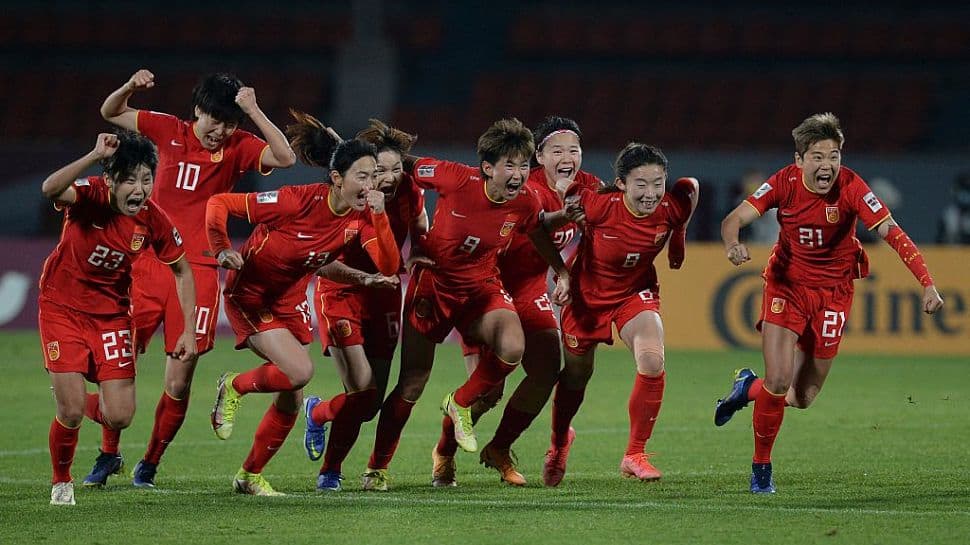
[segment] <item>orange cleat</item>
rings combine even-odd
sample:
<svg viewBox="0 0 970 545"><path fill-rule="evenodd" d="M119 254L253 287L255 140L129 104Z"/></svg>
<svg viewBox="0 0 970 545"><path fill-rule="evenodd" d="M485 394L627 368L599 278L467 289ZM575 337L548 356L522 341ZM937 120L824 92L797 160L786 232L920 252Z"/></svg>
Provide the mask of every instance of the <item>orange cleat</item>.
<svg viewBox="0 0 970 545"><path fill-rule="evenodd" d="M565 446L561 447L552 446L547 450L543 470L543 480L545 485L551 487L555 487L559 485L564 477L566 469L566 464L571 445L575 438L576 434L574 429L570 427L568 433L568 438Z"/></svg>
<svg viewBox="0 0 970 545"><path fill-rule="evenodd" d="M456 464L454 456L446 456L442 455L437 452L437 445L432 449L433 470L431 483L433 487L457 487L456 476Z"/></svg>
<svg viewBox="0 0 970 545"><path fill-rule="evenodd" d="M480 461L485 467L496 469L501 476L501 480L513 486L525 486L527 482L523 475L516 470L516 461L513 454L510 449L501 449L494 446L490 443L481 450Z"/></svg>
<svg viewBox="0 0 970 545"><path fill-rule="evenodd" d="M641 453L636 454L624 455L620 465L620 472L625 477L638 479L642 481L655 481L661 479L662 473L649 462L649 454Z"/></svg>

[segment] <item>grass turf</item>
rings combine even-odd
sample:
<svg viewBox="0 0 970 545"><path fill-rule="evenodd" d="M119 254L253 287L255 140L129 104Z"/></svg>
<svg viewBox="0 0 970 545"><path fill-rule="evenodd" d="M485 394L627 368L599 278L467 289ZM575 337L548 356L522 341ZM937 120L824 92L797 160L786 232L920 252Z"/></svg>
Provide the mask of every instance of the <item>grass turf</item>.
<svg viewBox="0 0 970 545"><path fill-rule="evenodd" d="M359 480L372 444L376 422L367 423L344 468L344 492L321 495L313 492L318 465L303 455L301 420L264 474L286 498L258 498L233 495L230 481L248 451L253 432L270 398L255 394L245 399L231 440L217 441L207 422L216 380L223 370L243 370L260 363L250 352L232 352L228 338L200 361L186 423L164 457L153 492L132 488L129 475L112 477L104 490L77 489L76 508L49 507L50 465L46 439L53 408L36 333L4 333L0 335L0 358L4 369L0 437L0 543L31 543L78 538L87 543L215 543L564 543L965 543L970 531L970 445L968 365L966 358L840 357L819 400L808 412L789 409L773 455L778 495L758 498L747 492L751 450L750 407L722 429L712 426L713 401L728 390L734 367L749 365L760 371L760 354L668 351L666 400L648 448L665 477L655 484L621 479L617 468L627 439L627 402L634 367L626 349L600 350L597 369L575 424L578 434L563 484L555 490L541 487L541 467L549 435L549 406L514 447L530 486L518 490L501 485L495 472L479 466L476 454L458 453L458 489L430 488L430 452L440 428L439 400L464 379L460 354L453 345L440 348L433 376L406 429L391 469L392 492L359 492ZM121 441L129 470L143 453L161 387L163 362L157 341L138 364L138 414ZM100 436L96 424L84 422L73 472L78 485L96 457ZM318 372L306 392L328 396L340 390L331 362L313 347ZM476 427L482 445L490 438L500 416L495 410Z"/></svg>

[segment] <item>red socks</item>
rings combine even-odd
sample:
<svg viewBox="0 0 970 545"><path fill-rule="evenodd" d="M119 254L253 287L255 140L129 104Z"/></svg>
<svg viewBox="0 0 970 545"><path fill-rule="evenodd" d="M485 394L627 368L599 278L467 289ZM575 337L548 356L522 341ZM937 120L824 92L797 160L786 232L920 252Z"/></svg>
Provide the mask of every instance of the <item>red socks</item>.
<svg viewBox="0 0 970 545"><path fill-rule="evenodd" d="M381 410L374 447L368 463L368 469L386 469L392 459L398 445L402 431L415 404L402 398L398 389L394 389L384 402Z"/></svg>
<svg viewBox="0 0 970 545"><path fill-rule="evenodd" d="M753 415L754 441L755 445L753 463L771 463L771 451L783 420L785 404L785 394L776 395L770 392L762 386L758 391L758 395L755 399Z"/></svg>
<svg viewBox="0 0 970 545"><path fill-rule="evenodd" d="M653 377L637 373L633 389L629 398L628 407L630 422L630 432L626 455L639 454L644 452L646 442L650 437L661 407L665 385L665 372Z"/></svg>
<svg viewBox="0 0 970 545"><path fill-rule="evenodd" d="M53 472L52 483L72 482L71 469L78 440L80 425L76 428L67 428L55 417L51 424L49 432L49 447Z"/></svg>
<svg viewBox="0 0 970 545"><path fill-rule="evenodd" d="M105 453L118 455L119 451L119 447L121 431L111 428L104 423L104 419L100 409L99 398L99 393L89 393L86 396L85 415L93 421L101 425L102 437L101 451Z"/></svg>
<svg viewBox="0 0 970 545"><path fill-rule="evenodd" d="M153 429L144 458L148 462L157 465L169 444L174 438L184 421L189 400L187 395L185 399L175 400L164 389L156 408Z"/></svg>
<svg viewBox="0 0 970 545"><path fill-rule="evenodd" d="M462 407L470 407L477 401L499 384L512 372L517 368L519 364L510 364L500 360L490 349L484 349L481 354L479 363L467 381L455 391L454 398L456 403Z"/></svg>
<svg viewBox="0 0 970 545"><path fill-rule="evenodd" d="M342 409L349 400L347 394L341 393L328 400L322 401L315 406L311 414L312 421L317 424L323 424L335 420Z"/></svg>
<svg viewBox="0 0 970 545"><path fill-rule="evenodd" d="M553 404L552 425L552 442L554 446L562 448L567 444L570 425L580 406L584 398L585 392L585 388L578 390L570 390L566 388L561 383L557 385Z"/></svg>
<svg viewBox="0 0 970 545"><path fill-rule="evenodd" d="M499 425L493 438L490 443L496 447L502 449L508 449L529 426L538 415L529 413L516 409L509 404L506 407Z"/></svg>
<svg viewBox="0 0 970 545"><path fill-rule="evenodd" d="M361 426L368 415L373 414L375 405L379 402L379 394L375 388L363 391L346 394L340 394L326 403L331 403L339 397L342 401L341 408L332 419L333 423L330 431L321 472L330 471L340 471L342 463L358 438ZM323 403L319 403L313 412L313 418L315 422L320 422L316 417L317 410Z"/></svg>
<svg viewBox="0 0 970 545"><path fill-rule="evenodd" d="M264 467L277 452L284 442L290 431L293 427L298 415L294 413L288 413L280 411L275 404L271 404L260 423L256 431L252 447L242 467L246 471L252 473L261 473Z"/></svg>
<svg viewBox="0 0 970 545"><path fill-rule="evenodd" d="M268 362L260 366L240 374L232 382L232 387L240 394L276 392L293 390L294 388L288 377L273 362Z"/></svg>

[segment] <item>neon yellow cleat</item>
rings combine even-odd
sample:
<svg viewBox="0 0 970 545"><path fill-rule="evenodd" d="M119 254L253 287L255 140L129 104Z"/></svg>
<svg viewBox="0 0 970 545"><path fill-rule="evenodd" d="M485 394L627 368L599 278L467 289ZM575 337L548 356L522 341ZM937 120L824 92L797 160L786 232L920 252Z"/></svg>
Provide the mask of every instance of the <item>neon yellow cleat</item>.
<svg viewBox="0 0 970 545"><path fill-rule="evenodd" d="M362 489L372 491L388 491L389 476L387 469L374 469L368 468L362 476Z"/></svg>
<svg viewBox="0 0 970 545"><path fill-rule="evenodd" d="M441 407L443 414L451 418L454 426L455 439L459 446L466 452L477 452L477 440L473 428L471 412L470 408L462 407L455 402L454 397L454 391L446 396L442 402Z"/></svg>
<svg viewBox="0 0 970 545"><path fill-rule="evenodd" d="M225 440L229 438L232 432L235 416L241 401L242 397L232 386L232 381L239 373L226 372L220 377L217 388L217 397L211 415L211 424L216 436L220 439Z"/></svg>
<svg viewBox="0 0 970 545"><path fill-rule="evenodd" d="M284 496L285 494L275 491L268 481L263 477L261 473L251 473L244 470L240 469L235 476L233 482L233 488L236 493L260 496Z"/></svg>

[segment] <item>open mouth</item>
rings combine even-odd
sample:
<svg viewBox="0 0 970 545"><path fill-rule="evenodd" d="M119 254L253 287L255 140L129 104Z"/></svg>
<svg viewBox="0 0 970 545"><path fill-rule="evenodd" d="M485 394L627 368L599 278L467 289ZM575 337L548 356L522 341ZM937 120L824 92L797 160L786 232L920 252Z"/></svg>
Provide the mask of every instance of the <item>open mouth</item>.
<svg viewBox="0 0 970 545"><path fill-rule="evenodd" d="M832 175L829 173L820 173L816 176L816 180L818 184L827 186L831 183L832 179Z"/></svg>
<svg viewBox="0 0 970 545"><path fill-rule="evenodd" d="M571 166L565 166L557 168L556 172L559 177L571 178L576 170Z"/></svg>
<svg viewBox="0 0 970 545"><path fill-rule="evenodd" d="M125 202L125 211L130 214L135 214L140 211L144 202L144 198L140 197L129 197Z"/></svg>
<svg viewBox="0 0 970 545"><path fill-rule="evenodd" d="M221 137L217 137L212 135L207 135L204 137L209 148L213 149L218 148L221 144L223 140Z"/></svg>
<svg viewBox="0 0 970 545"><path fill-rule="evenodd" d="M384 194L386 199L392 198L396 193L397 187L392 184L387 184L376 189Z"/></svg>
<svg viewBox="0 0 970 545"><path fill-rule="evenodd" d="M654 209L657 205L659 201L653 199L649 200L639 200L641 210L646 211L650 211Z"/></svg>
<svg viewBox="0 0 970 545"><path fill-rule="evenodd" d="M367 202L366 197L367 195L367 191L362 191L357 194L355 203L354 207L359 210L366 208Z"/></svg>
<svg viewBox="0 0 970 545"><path fill-rule="evenodd" d="M509 181L506 185L506 190L508 195L514 197L519 191L524 184L523 180L518 181Z"/></svg>

